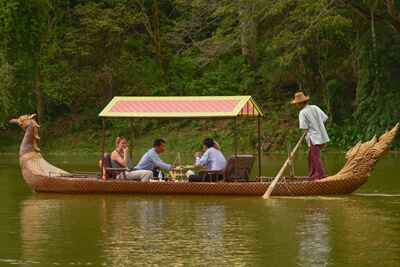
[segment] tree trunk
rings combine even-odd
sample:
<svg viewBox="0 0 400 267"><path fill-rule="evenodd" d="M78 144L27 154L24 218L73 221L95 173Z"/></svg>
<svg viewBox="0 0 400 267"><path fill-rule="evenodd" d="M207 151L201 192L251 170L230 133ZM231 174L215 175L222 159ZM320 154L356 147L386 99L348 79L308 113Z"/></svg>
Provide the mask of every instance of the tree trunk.
<svg viewBox="0 0 400 267"><path fill-rule="evenodd" d="M37 103L37 113L38 121L39 125L41 125L43 120L43 104L42 93L40 85L40 67L38 63L36 63L35 78L35 88Z"/></svg>
<svg viewBox="0 0 400 267"><path fill-rule="evenodd" d="M241 23L243 34L242 32L241 39L242 51L242 55L249 55L250 53L250 47L248 37L248 33L249 22L246 20L248 19L243 19ZM239 17L241 17L243 18L245 14L245 12L244 10L240 10L239 13Z"/></svg>
<svg viewBox="0 0 400 267"><path fill-rule="evenodd" d="M155 27L155 38L154 40L156 48L156 53L160 70L161 72L162 84L165 84L165 74L162 57L162 50L161 43L159 23L158 4L157 0L155 0L154 3L154 7Z"/></svg>
<svg viewBox="0 0 400 267"><path fill-rule="evenodd" d="M333 115L331 106L327 92L326 84L326 80L323 74L323 73L319 67L319 70L322 82L323 95L325 103L326 103L328 110L329 121L328 124L329 128L332 125L333 121Z"/></svg>
<svg viewBox="0 0 400 267"><path fill-rule="evenodd" d="M242 55L249 55L251 59L251 61L253 65L257 63L256 52L256 46L257 26L257 22L253 19L249 19L248 13L249 11L243 9L239 11L239 17L241 17L242 21L241 23L242 27L241 43L242 47ZM250 11L255 12L254 7L252 7Z"/></svg>
<svg viewBox="0 0 400 267"><path fill-rule="evenodd" d="M158 65L161 72L161 81L164 85L165 83L165 73L163 61L162 56L162 39L160 36L159 17L158 11L159 11L158 7L158 3L157 0L155 0L154 3L154 16L155 22L153 28L150 22L150 18L146 15L145 8L143 4L141 4L142 11L145 16L147 17L147 21L143 23L145 27L150 36L153 40L155 47L155 53L157 60Z"/></svg>
<svg viewBox="0 0 400 267"><path fill-rule="evenodd" d="M257 21L254 19L252 19L251 24L251 33L252 37L251 40L251 60L253 65L255 65L257 62L257 25ZM253 7L252 6L252 11L255 12L255 8Z"/></svg>
<svg viewBox="0 0 400 267"><path fill-rule="evenodd" d="M377 74L378 70L377 55L377 44L375 28L374 13L377 8L378 2L378 0L376 0L374 6L370 8L371 16L371 31L373 48L374 54L374 59L375 71Z"/></svg>

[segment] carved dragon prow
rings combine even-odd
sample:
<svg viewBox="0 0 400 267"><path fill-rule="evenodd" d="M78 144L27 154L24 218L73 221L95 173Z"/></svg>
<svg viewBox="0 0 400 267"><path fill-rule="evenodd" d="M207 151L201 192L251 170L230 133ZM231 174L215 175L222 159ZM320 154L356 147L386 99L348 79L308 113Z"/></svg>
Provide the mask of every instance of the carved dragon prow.
<svg viewBox="0 0 400 267"><path fill-rule="evenodd" d="M20 151L20 156L27 153L37 151L35 152L39 152L40 150L37 144L40 138L38 134L38 131L40 127L36 121L35 120L36 114L31 114L33 115L25 115L21 116L17 119L13 119L9 122L18 125L24 130L25 134L23 141L21 144Z"/></svg>
<svg viewBox="0 0 400 267"><path fill-rule="evenodd" d="M25 131L25 134L22 143L21 143L19 155L21 168L24 175L42 175L46 176L52 173L58 173L67 174L69 173L52 165L45 160L43 158L40 153L40 150L38 146L38 140L40 139L38 135L39 125L35 120L36 114L26 115L21 116L17 119L13 119L9 122L18 125Z"/></svg>
<svg viewBox="0 0 400 267"><path fill-rule="evenodd" d="M336 175L330 176L325 179L338 179L349 178L353 179L362 178L368 178L371 172L378 161L378 159L386 153L390 146L393 142L399 130L399 124L398 122L392 130L385 133L377 140L375 135L370 141L363 143L360 141L352 148L346 153L345 157L346 161L347 161L345 165Z"/></svg>

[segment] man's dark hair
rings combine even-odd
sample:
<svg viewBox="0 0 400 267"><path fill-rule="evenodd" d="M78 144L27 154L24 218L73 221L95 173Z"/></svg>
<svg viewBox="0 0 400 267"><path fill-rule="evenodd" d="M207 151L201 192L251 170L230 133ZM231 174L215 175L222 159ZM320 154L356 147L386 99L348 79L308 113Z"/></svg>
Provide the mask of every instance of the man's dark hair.
<svg viewBox="0 0 400 267"><path fill-rule="evenodd" d="M162 145L160 144L163 143L165 144L165 141L162 139L156 139L154 142L154 147Z"/></svg>
<svg viewBox="0 0 400 267"><path fill-rule="evenodd" d="M209 148L214 146L214 142L212 138L205 138L203 144Z"/></svg>

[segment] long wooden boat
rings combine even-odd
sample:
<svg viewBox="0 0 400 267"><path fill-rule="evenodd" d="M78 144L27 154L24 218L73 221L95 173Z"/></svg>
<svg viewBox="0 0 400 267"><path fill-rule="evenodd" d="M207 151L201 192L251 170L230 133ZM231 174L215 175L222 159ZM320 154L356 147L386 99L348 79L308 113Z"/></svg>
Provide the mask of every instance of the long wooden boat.
<svg viewBox="0 0 400 267"><path fill-rule="evenodd" d="M17 119L11 120L11 123L17 124L26 132L20 148L19 159L23 176L28 185L36 192L76 194L170 194L193 195L224 195L247 196L262 196L270 186L271 182L223 182L213 183L165 182L161 183L120 180L99 180L97 176L90 176L80 177L53 166L44 159L37 144L39 126L34 119L35 115L24 115ZM348 151L345 157L347 161L345 165L337 174L324 179L311 182L306 181L292 182L279 181L270 195L275 196L327 195L350 194L359 188L369 179L371 172L381 156L385 154L392 143L399 129L399 123L390 131L385 133L378 139L374 136L370 141L363 143L361 141Z"/></svg>

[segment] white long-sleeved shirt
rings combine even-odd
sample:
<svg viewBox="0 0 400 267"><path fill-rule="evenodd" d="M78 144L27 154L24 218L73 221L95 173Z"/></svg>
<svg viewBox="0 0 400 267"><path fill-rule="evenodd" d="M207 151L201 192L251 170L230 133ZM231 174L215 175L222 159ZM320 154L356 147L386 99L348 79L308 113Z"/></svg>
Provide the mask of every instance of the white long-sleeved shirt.
<svg viewBox="0 0 400 267"><path fill-rule="evenodd" d="M314 105L307 105L299 112L299 119L300 129L307 129L306 140L308 146L310 147L310 139L314 145L323 144L330 141L330 140L326 131L324 124L328 117L318 106Z"/></svg>
<svg viewBox="0 0 400 267"><path fill-rule="evenodd" d="M206 170L221 170L225 169L226 165L226 160L222 153L218 150L213 147L209 148L208 148L202 157L197 157L196 160L196 165L201 166L205 165Z"/></svg>

